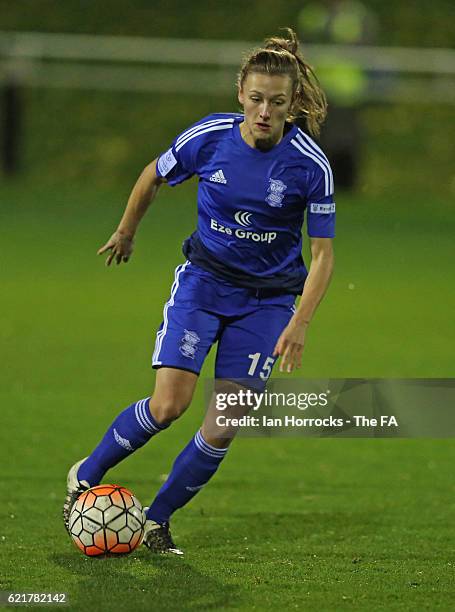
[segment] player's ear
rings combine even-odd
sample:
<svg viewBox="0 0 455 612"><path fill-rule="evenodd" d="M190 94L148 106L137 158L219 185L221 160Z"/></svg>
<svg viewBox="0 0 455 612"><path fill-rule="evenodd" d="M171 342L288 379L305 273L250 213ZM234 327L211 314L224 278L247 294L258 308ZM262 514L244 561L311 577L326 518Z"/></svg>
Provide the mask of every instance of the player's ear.
<svg viewBox="0 0 455 612"><path fill-rule="evenodd" d="M244 93L242 87L239 87L238 92L238 99L239 103L243 106L244 102Z"/></svg>

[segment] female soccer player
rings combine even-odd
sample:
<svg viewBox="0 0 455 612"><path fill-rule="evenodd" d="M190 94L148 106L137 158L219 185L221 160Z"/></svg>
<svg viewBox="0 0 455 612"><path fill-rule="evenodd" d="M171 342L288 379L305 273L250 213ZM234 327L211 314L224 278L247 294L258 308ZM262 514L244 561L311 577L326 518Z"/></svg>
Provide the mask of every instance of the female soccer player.
<svg viewBox="0 0 455 612"><path fill-rule="evenodd" d="M299 54L296 34L288 29L288 39L271 38L246 58L238 76L238 98L244 114L215 113L194 124L175 139L171 147L145 168L134 187L117 230L97 253L108 253L106 264L128 262L133 250L133 238L142 217L163 183L174 186L196 174L199 178L197 230L184 243L185 263L177 267L169 301L164 305L163 320L156 337L153 365L157 370L153 396L137 401L120 413L90 456L76 463L69 471L63 516L67 529L71 506L84 489L98 484L107 471L166 428L186 410L192 398L200 370L211 345L218 343L214 378L240 382L245 386L262 390L277 358L281 356L281 369L289 372L300 365L306 330L329 284L333 266L332 239L334 235L335 205L333 201L334 184L329 162L315 141L291 122L298 116L306 117L307 131L316 136L326 114L326 99L313 72ZM182 554L172 541L168 521L175 510L185 505L213 476L227 452L230 438L212 434L207 420L176 459L169 477L147 510L144 543L151 551ZM306 211L307 231L311 241L311 265L307 273L302 257L301 229ZM298 308L294 307L295 296L302 294Z"/></svg>

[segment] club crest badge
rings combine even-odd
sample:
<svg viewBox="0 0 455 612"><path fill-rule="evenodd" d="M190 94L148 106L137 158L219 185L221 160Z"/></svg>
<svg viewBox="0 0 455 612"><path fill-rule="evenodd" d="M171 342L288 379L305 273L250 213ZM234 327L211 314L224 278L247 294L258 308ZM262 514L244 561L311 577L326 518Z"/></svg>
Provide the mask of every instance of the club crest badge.
<svg viewBox="0 0 455 612"><path fill-rule="evenodd" d="M268 189L268 194L265 200L270 206L275 207L282 207L283 205L284 193L288 186L284 184L283 181L275 179L269 179L270 183Z"/></svg>
<svg viewBox="0 0 455 612"><path fill-rule="evenodd" d="M195 331L190 331L185 329L183 338L181 340L180 351L186 358L194 359L198 346L197 346L200 341L200 337L198 335Z"/></svg>

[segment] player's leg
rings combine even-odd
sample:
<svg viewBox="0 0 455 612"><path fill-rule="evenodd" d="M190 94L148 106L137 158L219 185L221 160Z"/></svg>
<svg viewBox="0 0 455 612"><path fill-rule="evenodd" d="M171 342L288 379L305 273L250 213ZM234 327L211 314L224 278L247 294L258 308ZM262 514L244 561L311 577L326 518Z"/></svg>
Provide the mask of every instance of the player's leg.
<svg viewBox="0 0 455 612"><path fill-rule="evenodd" d="M273 350L280 335L292 316L293 312L294 297L289 295L257 299L251 296L249 310L243 315L232 320L224 328L219 339L215 367L215 390L201 428L177 459L171 475L156 497L154 504L161 512L160 520L168 519L176 509L184 506L214 476L226 454L233 439L237 432L237 428L217 424L216 394L220 392L238 394L239 390L251 389L257 392L263 391L270 376L276 359L272 357ZM239 418L248 412L248 408L239 404L223 412L228 418Z"/></svg>
<svg viewBox="0 0 455 612"><path fill-rule="evenodd" d="M195 266L192 278L193 292L189 291L186 311L189 317L187 324L174 327L163 325L163 332L154 355L154 365L171 364L184 369L192 369L196 360L206 355L210 347L218 338L222 328L222 315L218 314L226 303L222 292L224 284L220 287L219 281ZM174 546L169 530L168 519L174 510L187 502L214 473L225 451L217 449L209 450L199 431L176 459L168 479L146 513L147 521L144 542L149 548L157 552L180 552ZM228 284L228 291L231 293L239 291Z"/></svg>
<svg viewBox="0 0 455 612"><path fill-rule="evenodd" d="M272 370L274 360L272 356L273 349L280 334L291 318L293 301L292 296L281 296L280 298L253 300L250 310L242 317L237 318L224 328L220 335L217 354L215 375L217 379L222 379L224 385L230 385L230 392L249 386L257 390L263 390ZM147 512L147 519L158 525L167 526L170 518L175 511L188 503L210 480L226 455L230 443L235 432L213 428L213 411L209 410L201 430L197 432L175 461L171 472L166 482L161 488ZM239 379L238 384L231 379Z"/></svg>
<svg viewBox="0 0 455 612"><path fill-rule="evenodd" d="M206 441L202 428L193 437L175 460L168 478L159 491L146 513L147 519L159 524L164 524L168 522L171 515L179 508L185 505L211 479L225 455L231 439L216 439L214 446ZM230 387L231 392L236 392L239 387L231 382ZM213 415L212 405L215 406L213 397L209 410Z"/></svg>
<svg viewBox="0 0 455 612"><path fill-rule="evenodd" d="M159 491L153 502L146 511L146 523L144 539L144 544L152 551L158 553L173 553L179 555L184 553L175 545L170 531L169 522L171 516L175 511L188 503L214 475L226 453L231 439L224 440L225 446L220 446L218 439L216 447L207 443L202 432L198 431L175 460L168 478ZM235 391L239 387L231 384L231 391Z"/></svg>

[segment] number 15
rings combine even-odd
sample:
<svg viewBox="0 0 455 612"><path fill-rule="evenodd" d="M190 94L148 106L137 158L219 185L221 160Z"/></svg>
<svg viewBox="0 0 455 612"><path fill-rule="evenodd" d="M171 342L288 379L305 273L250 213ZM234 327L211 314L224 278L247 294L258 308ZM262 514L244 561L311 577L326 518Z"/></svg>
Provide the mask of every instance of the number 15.
<svg viewBox="0 0 455 612"><path fill-rule="evenodd" d="M270 377L272 369L275 359L271 357L267 357L263 365L259 375L262 380L266 380ZM261 357L261 353L257 353L248 355L248 358L252 360L251 366L248 371L248 375L254 376L256 370Z"/></svg>

